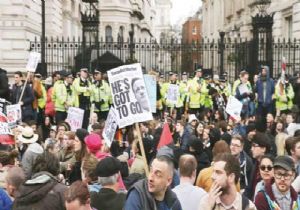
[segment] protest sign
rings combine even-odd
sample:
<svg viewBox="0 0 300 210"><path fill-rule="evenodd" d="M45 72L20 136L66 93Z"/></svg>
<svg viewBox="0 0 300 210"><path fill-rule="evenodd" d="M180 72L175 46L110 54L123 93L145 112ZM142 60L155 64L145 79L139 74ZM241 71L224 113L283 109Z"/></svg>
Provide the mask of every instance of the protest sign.
<svg viewBox="0 0 300 210"><path fill-rule="evenodd" d="M146 75L148 74L144 75L144 79L148 95L150 102L151 107L151 111L152 113L156 113L156 103L157 93L157 89L156 80L154 75Z"/></svg>
<svg viewBox="0 0 300 210"><path fill-rule="evenodd" d="M240 115L242 108L243 105L242 104L239 100L232 96L230 96L228 100L226 108L226 112L232 117L235 119L239 119L240 117Z"/></svg>
<svg viewBox="0 0 300 210"><path fill-rule="evenodd" d="M31 72L35 72L39 62L40 62L41 58L41 54L37 52L30 52L29 58L28 61L26 68L27 71Z"/></svg>
<svg viewBox="0 0 300 210"><path fill-rule="evenodd" d="M71 130L75 132L77 129L82 128L83 119L84 115L84 110L79 108L73 107L69 107L68 112L67 118L66 121L67 122L70 124Z"/></svg>
<svg viewBox="0 0 300 210"><path fill-rule="evenodd" d="M141 122L151 120L153 119L150 107L150 103L145 85L140 63L118 67L107 72L110 84L113 100L114 106L117 112L119 121L118 123L120 128L130 125L136 122Z"/></svg>
<svg viewBox="0 0 300 210"><path fill-rule="evenodd" d="M242 85L238 85L240 86L238 87L240 95L243 95L245 93L250 93L250 91L247 86L247 84L240 84Z"/></svg>
<svg viewBox="0 0 300 210"><path fill-rule="evenodd" d="M8 122L11 128L16 126L18 122L22 120L22 117L21 108L20 104L13 104L15 105L10 105L6 106L7 116Z"/></svg>
<svg viewBox="0 0 300 210"><path fill-rule="evenodd" d="M116 110L112 107L111 107L106 120L102 135L107 145L110 147L115 135L116 130L118 125L118 116Z"/></svg>
<svg viewBox="0 0 300 210"><path fill-rule="evenodd" d="M2 98L0 98L0 113L5 113L6 111L6 100Z"/></svg>
<svg viewBox="0 0 300 210"><path fill-rule="evenodd" d="M287 128L288 129L286 129L289 136L294 136L294 133L298 130L300 130L300 124L296 123L290 123Z"/></svg>
<svg viewBox="0 0 300 210"><path fill-rule="evenodd" d="M13 134L11 130L7 121L7 117L2 113L0 113L0 143L3 144L10 144L8 145L14 144L14 139Z"/></svg>
<svg viewBox="0 0 300 210"><path fill-rule="evenodd" d="M170 84L167 92L166 97L167 102L172 104L175 105L176 105L177 102L179 97L179 86L174 84Z"/></svg>

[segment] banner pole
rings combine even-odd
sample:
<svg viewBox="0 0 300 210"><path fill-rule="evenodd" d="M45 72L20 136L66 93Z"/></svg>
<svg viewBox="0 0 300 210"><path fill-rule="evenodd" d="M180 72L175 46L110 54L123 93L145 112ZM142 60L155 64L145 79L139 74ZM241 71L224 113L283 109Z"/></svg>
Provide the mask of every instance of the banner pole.
<svg viewBox="0 0 300 210"><path fill-rule="evenodd" d="M20 97L18 103L20 103L22 99L25 89L27 85L30 74L29 70L27 73L27 77L24 84Z"/></svg>
<svg viewBox="0 0 300 210"><path fill-rule="evenodd" d="M141 136L141 134L140 129L138 123L135 123L135 127L137 132L138 138L139 143L142 156L144 164L145 174L146 172L146 177L150 176L149 175L149 168L148 166L146 157L143 143Z"/></svg>

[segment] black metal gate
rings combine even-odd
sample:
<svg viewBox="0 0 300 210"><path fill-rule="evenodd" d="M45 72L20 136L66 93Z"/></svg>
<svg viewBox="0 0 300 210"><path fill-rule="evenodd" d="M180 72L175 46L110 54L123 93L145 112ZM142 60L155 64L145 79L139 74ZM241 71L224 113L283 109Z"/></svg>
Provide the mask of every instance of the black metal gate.
<svg viewBox="0 0 300 210"><path fill-rule="evenodd" d="M87 67L92 72L96 67L103 71L107 71L111 68L128 63L136 62L140 62L144 71L154 69L163 73L170 71L174 71L179 73L185 71L193 74L194 70L200 66L204 69L210 71L214 74L219 74L222 70L227 73L231 79L236 78L241 70L247 70L256 75L259 65L270 65L274 78L280 74L282 57L285 57L287 61L287 72L290 74L300 71L300 40L272 40L268 39L268 48L256 44L254 40L232 39L228 38L216 40L200 40L196 43L192 44L183 44L173 41L158 43L154 40L134 41L132 44L129 40L126 42L105 42L103 41L86 43L83 47L81 39L46 38L45 49L46 49L45 56L48 74L58 70L66 69L76 72L83 67ZM41 51L41 41L36 39L30 43L30 50L37 51ZM265 55L268 50L269 61L271 58L271 63L266 63L264 59L254 61L261 56ZM261 44L265 40L261 40Z"/></svg>

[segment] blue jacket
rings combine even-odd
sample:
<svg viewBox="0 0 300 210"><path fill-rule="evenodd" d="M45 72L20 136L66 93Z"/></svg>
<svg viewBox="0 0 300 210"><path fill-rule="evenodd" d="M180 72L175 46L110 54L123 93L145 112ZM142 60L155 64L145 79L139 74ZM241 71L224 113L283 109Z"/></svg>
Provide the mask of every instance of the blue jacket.
<svg viewBox="0 0 300 210"><path fill-rule="evenodd" d="M260 77L256 83L256 87L255 92L257 93L258 97L258 103L262 104L264 106L270 105L272 102L272 95L274 94L275 90L275 86L274 82L272 78L270 78L269 71L269 67L267 66L263 67L267 70L266 80L264 81L263 81ZM264 83L265 81L266 83L266 96L264 101Z"/></svg>
<svg viewBox="0 0 300 210"><path fill-rule="evenodd" d="M5 191L1 188L0 189L0 209L3 210L10 210L12 207L13 202L12 201Z"/></svg>

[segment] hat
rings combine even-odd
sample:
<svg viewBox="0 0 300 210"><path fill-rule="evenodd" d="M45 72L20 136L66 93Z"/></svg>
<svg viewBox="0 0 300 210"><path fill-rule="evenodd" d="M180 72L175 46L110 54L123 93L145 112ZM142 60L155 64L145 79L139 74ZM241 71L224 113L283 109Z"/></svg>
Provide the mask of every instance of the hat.
<svg viewBox="0 0 300 210"><path fill-rule="evenodd" d="M202 70L203 69L200 68L196 69L195 73L196 72L202 72Z"/></svg>
<svg viewBox="0 0 300 210"><path fill-rule="evenodd" d="M98 162L97 164L95 172L95 175L99 177L108 177L114 175L120 171L121 167L121 163L117 158L113 157L107 157Z"/></svg>
<svg viewBox="0 0 300 210"><path fill-rule="evenodd" d="M80 71L83 71L88 72L88 69L86 68L81 68Z"/></svg>
<svg viewBox="0 0 300 210"><path fill-rule="evenodd" d="M164 74L162 74L161 73L160 78L164 78Z"/></svg>
<svg viewBox="0 0 300 210"><path fill-rule="evenodd" d="M89 135L88 131L85 129L79 128L81 129L77 129L75 134L79 139L80 141L84 142L85 137Z"/></svg>
<svg viewBox="0 0 300 210"><path fill-rule="evenodd" d="M286 156L278 156L277 158L276 156L274 163L274 167L280 167L288 171L293 171L295 170L295 166L294 162L290 157Z"/></svg>
<svg viewBox="0 0 300 210"><path fill-rule="evenodd" d="M183 72L182 75L187 75L187 72Z"/></svg>
<svg viewBox="0 0 300 210"><path fill-rule="evenodd" d="M95 75L96 74L102 73L98 70L96 69L95 69L93 74Z"/></svg>
<svg viewBox="0 0 300 210"><path fill-rule="evenodd" d="M62 70L58 73L63 77L67 77L68 76L68 72L66 70Z"/></svg>
<svg viewBox="0 0 300 210"><path fill-rule="evenodd" d="M84 140L87 147L91 153L95 153L99 151L101 149L102 145L102 141L101 137L97 134L90 134L84 138L86 139Z"/></svg>
<svg viewBox="0 0 300 210"><path fill-rule="evenodd" d="M178 75L177 74L176 72L171 72L170 70L169 74L170 76L174 75Z"/></svg>
<svg viewBox="0 0 300 210"><path fill-rule="evenodd" d="M43 76L39 73L35 73L34 76L34 77L41 78Z"/></svg>
<svg viewBox="0 0 300 210"><path fill-rule="evenodd" d="M23 143L27 144L34 143L38 140L38 135L36 134L34 134L34 132L32 128L28 126L24 127L26 128L23 128L21 133L18 137L18 140L22 142Z"/></svg>
<svg viewBox="0 0 300 210"><path fill-rule="evenodd" d="M195 120L198 122L198 120L195 115L196 114L192 114L190 115L189 116L188 123L190 123Z"/></svg>
<svg viewBox="0 0 300 210"><path fill-rule="evenodd" d="M208 74L207 73L204 77L205 80L206 78L206 80L211 78L212 77Z"/></svg>
<svg viewBox="0 0 300 210"><path fill-rule="evenodd" d="M225 76L221 75L219 78L219 81L222 82L226 82L226 80Z"/></svg>
<svg viewBox="0 0 300 210"><path fill-rule="evenodd" d="M268 137L265 133L257 132L256 133L253 137L252 142L259 145L261 147L266 147L266 150L269 151L271 146L271 145L270 141Z"/></svg>

